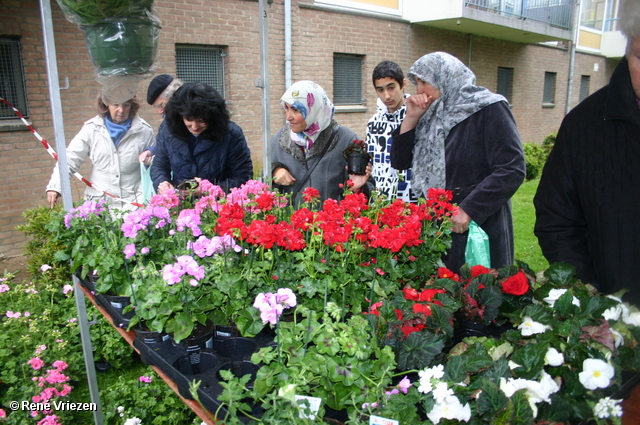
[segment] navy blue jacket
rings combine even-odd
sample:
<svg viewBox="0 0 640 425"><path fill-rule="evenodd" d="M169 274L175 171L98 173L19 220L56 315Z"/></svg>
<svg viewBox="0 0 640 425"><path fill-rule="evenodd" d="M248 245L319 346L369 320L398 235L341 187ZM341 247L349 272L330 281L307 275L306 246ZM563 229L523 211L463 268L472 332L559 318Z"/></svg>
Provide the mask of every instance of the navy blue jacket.
<svg viewBox="0 0 640 425"><path fill-rule="evenodd" d="M212 141L202 136L193 138L193 153L187 141L177 138L170 133L165 121L163 121L156 137L156 151L151 170L151 176L155 190L164 181L170 181L174 186L186 179L197 177L208 180L212 183L221 186L226 192L231 188L240 186L253 177L253 167L249 149L241 128L233 122L229 123L228 132L221 141Z"/></svg>

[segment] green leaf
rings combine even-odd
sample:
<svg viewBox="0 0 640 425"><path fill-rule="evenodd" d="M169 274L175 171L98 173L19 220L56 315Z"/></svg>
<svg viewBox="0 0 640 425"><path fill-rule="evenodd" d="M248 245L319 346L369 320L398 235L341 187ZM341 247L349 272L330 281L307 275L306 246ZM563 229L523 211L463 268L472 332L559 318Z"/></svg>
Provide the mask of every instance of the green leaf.
<svg viewBox="0 0 640 425"><path fill-rule="evenodd" d="M419 331L410 334L400 346L397 355L398 368L401 370L422 369L429 366L438 354L440 354L444 345L444 337L429 332Z"/></svg>
<svg viewBox="0 0 640 425"><path fill-rule="evenodd" d="M558 287L564 287L568 285L571 281L576 272L576 268L569 264L559 262L551 264L547 270L545 270L544 274L554 285Z"/></svg>
<svg viewBox="0 0 640 425"><path fill-rule="evenodd" d="M509 399L496 383L486 379L481 379L478 384L482 390L478 398L476 405L476 410L479 415L483 415L488 412L496 412L507 407Z"/></svg>

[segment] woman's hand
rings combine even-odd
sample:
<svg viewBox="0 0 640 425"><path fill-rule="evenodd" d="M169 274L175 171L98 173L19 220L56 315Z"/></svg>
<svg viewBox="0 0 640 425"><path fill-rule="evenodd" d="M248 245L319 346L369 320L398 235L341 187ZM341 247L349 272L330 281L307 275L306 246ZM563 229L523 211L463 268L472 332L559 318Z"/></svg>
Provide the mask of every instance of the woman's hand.
<svg viewBox="0 0 640 425"><path fill-rule="evenodd" d="M435 100L432 96L424 93L420 93L411 96L406 99L406 115L401 125L399 134L402 134L416 127L419 120L424 114Z"/></svg>
<svg viewBox="0 0 640 425"><path fill-rule="evenodd" d="M146 166L148 166L152 163L153 156L150 150L146 149L148 150L143 151L139 156L139 162L143 162Z"/></svg>
<svg viewBox="0 0 640 425"><path fill-rule="evenodd" d="M462 208L458 207L457 213L452 216L451 221L453 225L451 228L451 231L457 233L463 233L467 231L471 220L470 216L465 212Z"/></svg>
<svg viewBox="0 0 640 425"><path fill-rule="evenodd" d="M352 191L355 193L359 193L364 185L366 184L371 175L372 171L372 165L368 164L365 171L365 175L359 175L349 174L349 179L353 182Z"/></svg>
<svg viewBox="0 0 640 425"><path fill-rule="evenodd" d="M174 189L174 187L170 182L166 181L165 181L163 182L162 182L158 185L157 194L162 195L163 195L170 189Z"/></svg>
<svg viewBox="0 0 640 425"><path fill-rule="evenodd" d="M55 191L48 191L46 192L47 198L47 200L50 206L50 208L54 208L55 205L59 202L61 197L60 193L59 193Z"/></svg>
<svg viewBox="0 0 640 425"><path fill-rule="evenodd" d="M296 180L290 173L288 170L282 167L278 167L273 173L273 183L282 186L289 186L294 184Z"/></svg>

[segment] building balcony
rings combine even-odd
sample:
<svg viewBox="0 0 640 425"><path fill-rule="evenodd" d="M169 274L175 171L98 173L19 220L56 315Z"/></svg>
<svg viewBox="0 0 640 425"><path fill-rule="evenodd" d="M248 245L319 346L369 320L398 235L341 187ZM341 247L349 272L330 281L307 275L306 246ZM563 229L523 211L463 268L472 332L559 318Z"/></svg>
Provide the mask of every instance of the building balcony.
<svg viewBox="0 0 640 425"><path fill-rule="evenodd" d="M403 17L412 23L454 31L522 43L532 43L558 41L567 41L572 39L573 0L403 0Z"/></svg>

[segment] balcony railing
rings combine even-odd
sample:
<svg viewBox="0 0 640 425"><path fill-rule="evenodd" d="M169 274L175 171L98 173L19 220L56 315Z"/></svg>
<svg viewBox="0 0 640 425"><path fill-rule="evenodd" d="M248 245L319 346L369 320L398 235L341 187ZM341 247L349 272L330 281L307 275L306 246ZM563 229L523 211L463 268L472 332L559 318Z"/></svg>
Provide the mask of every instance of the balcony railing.
<svg viewBox="0 0 640 425"><path fill-rule="evenodd" d="M466 0L465 6L484 10L506 16L522 19L528 19L538 21L565 29L571 29L572 0Z"/></svg>

